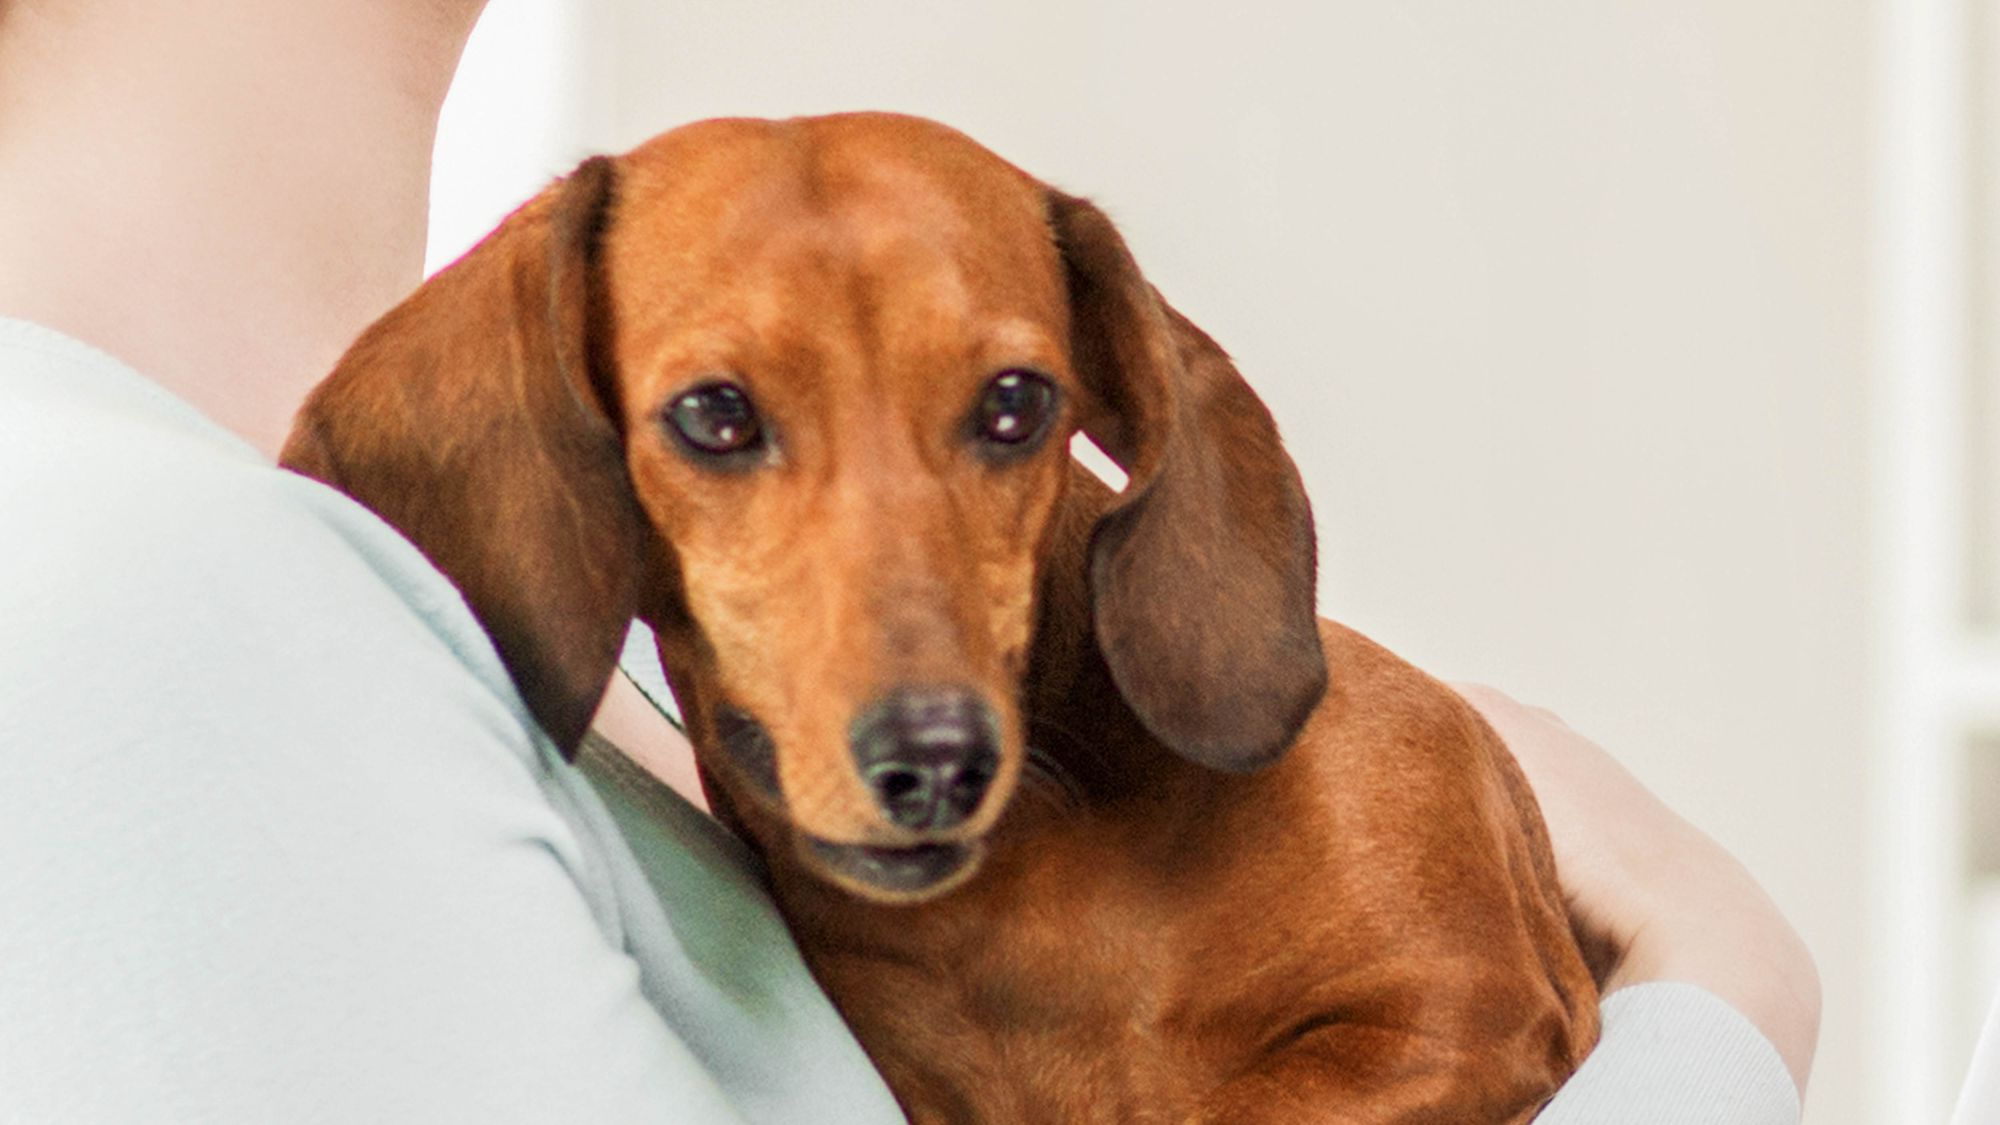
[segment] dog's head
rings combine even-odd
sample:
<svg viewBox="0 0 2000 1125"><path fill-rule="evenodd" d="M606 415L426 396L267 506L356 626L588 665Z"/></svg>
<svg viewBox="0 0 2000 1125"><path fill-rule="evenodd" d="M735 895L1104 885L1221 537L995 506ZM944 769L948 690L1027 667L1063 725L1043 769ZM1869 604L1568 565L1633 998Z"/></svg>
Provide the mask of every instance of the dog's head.
<svg viewBox="0 0 2000 1125"><path fill-rule="evenodd" d="M580 743L633 615L654 624L713 777L767 847L791 847L808 867L855 892L885 901L936 895L970 874L1025 758L1020 697L1054 518L1070 486L1069 437L1081 428L1127 470L1130 482L1095 521L1086 562L1096 636L1119 690L1147 728L1176 753L1219 770L1253 769L1283 751L1325 688L1313 610L1313 538L1304 495L1266 412L1219 349L1158 299L1101 211L1046 187L955 132L914 118L856 115L784 122L716 121L676 130L619 159L587 161L366 333L303 411L284 462L345 489L407 533L466 592L542 726L568 750Z"/></svg>

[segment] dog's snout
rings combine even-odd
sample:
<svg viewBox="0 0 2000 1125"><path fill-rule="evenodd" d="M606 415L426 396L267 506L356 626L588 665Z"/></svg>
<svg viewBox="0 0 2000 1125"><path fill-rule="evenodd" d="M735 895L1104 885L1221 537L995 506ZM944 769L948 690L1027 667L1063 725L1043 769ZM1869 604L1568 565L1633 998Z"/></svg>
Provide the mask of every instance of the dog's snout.
<svg viewBox="0 0 2000 1125"><path fill-rule="evenodd" d="M862 775L882 810L893 823L909 829L951 829L966 820L979 806L999 769L998 724L990 708L972 691L954 688L905 688L894 691L870 707L855 721L850 744Z"/></svg>

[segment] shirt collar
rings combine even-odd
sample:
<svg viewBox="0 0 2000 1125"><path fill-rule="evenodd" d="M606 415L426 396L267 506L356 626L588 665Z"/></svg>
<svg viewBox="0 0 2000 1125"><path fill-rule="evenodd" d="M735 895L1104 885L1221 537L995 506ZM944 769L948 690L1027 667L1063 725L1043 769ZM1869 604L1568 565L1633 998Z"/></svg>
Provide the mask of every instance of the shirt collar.
<svg viewBox="0 0 2000 1125"><path fill-rule="evenodd" d="M91 406L171 429L181 436L212 446L219 455L271 467L271 462L246 440L202 413L199 409L111 354L64 333L30 321L0 316L0 353L33 356L39 363L7 364L0 372L0 383L33 399L86 400Z"/></svg>

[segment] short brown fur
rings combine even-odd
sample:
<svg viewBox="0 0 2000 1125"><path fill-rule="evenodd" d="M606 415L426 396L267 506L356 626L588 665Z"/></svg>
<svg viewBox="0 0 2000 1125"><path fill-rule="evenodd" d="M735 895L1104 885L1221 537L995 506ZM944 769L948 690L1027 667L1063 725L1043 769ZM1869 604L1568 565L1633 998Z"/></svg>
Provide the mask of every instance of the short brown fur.
<svg viewBox="0 0 2000 1125"><path fill-rule="evenodd" d="M672 132L621 158L587 162L365 334L304 410L284 461L353 494L407 533L466 593L545 729L573 752L634 614L652 623L688 719L713 805L760 848L801 948L915 1121L1525 1122L1595 1042L1596 992L1569 928L1535 802L1502 744L1457 695L1355 634L1313 617L1313 530L1303 491L1267 414L1221 349L1156 295L1101 211L1046 187L942 126L886 114L782 122L714 121ZM888 822L859 777L846 742L860 708L899 684L962 684L990 702L1001 731L1001 771L975 815L950 830L917 832ZM690 456L664 433L664 404L718 374L742 383L770 427L769 456L725 471ZM1008 368L1042 372L1064 403L1047 445L1003 465L968 452L962 419L989 377ZM888 893L816 859L813 841L891 848L947 843L971 858L949 878L915 893ZM775 749L774 778L757 778L717 735L723 705L757 716ZM1133 478L1115 495L1071 463L1065 445L1075 428L1091 434Z"/></svg>

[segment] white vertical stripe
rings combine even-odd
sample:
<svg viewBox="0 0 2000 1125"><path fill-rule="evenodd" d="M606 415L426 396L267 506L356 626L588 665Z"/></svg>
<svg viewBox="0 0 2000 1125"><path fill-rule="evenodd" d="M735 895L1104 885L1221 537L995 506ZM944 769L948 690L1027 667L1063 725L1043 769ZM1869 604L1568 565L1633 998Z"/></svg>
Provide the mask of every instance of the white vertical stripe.
<svg viewBox="0 0 2000 1125"><path fill-rule="evenodd" d="M1876 347L1872 386L1874 605L1877 699L1871 897L1874 905L1871 1056L1883 1062L1871 1088L1871 1119L1883 1122L1942 1121L1950 1104L1951 944L1955 895L1962 882L1958 795L1952 782L1957 732L1946 695L1964 564L1959 498L1963 495L1965 110L1963 0L1889 0L1879 8L1873 306Z"/></svg>

